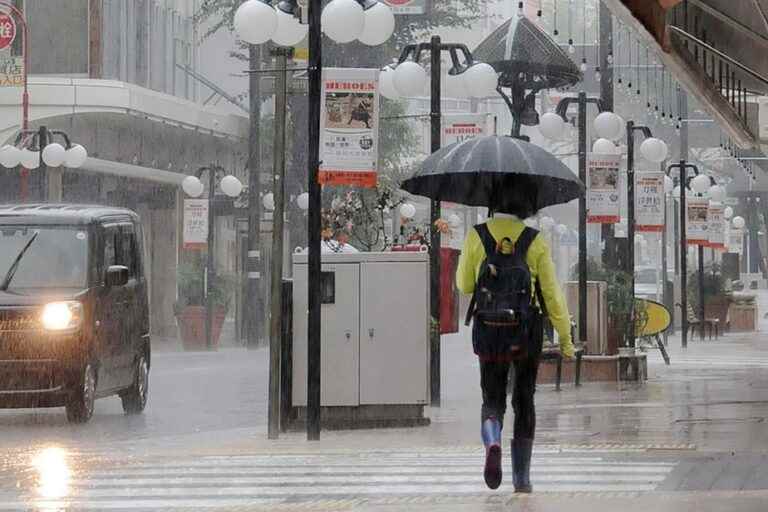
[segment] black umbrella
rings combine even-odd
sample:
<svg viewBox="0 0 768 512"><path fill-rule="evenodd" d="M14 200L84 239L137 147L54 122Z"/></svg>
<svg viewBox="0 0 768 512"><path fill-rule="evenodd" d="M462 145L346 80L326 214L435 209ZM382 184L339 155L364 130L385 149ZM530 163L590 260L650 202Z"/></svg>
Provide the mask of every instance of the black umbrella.
<svg viewBox="0 0 768 512"><path fill-rule="evenodd" d="M510 137L486 136L475 138L448 146L434 153L426 159L417 173L402 184L402 189L414 194L437 200L454 202L470 206L488 207L497 212L512 213L524 218L534 214L542 208L571 201L582 196L586 189L575 174L552 154L534 144Z"/></svg>

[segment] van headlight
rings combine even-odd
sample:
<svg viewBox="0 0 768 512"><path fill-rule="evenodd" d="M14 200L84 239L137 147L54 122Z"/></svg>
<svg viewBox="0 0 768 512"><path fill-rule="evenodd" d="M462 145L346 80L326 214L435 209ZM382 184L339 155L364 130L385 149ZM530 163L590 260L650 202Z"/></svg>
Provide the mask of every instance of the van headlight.
<svg viewBox="0 0 768 512"><path fill-rule="evenodd" d="M82 320L82 303L75 301L63 301L59 302L54 302L46 304L43 308L41 316L41 322L44 329L51 331L58 331L71 330L80 327Z"/></svg>

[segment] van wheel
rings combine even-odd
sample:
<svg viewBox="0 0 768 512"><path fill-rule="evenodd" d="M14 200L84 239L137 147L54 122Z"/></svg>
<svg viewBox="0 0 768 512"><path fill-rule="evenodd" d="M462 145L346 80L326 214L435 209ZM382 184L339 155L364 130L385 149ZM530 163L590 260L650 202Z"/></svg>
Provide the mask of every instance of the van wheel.
<svg viewBox="0 0 768 512"><path fill-rule="evenodd" d="M87 362L81 373L79 384L66 404L66 412L67 418L70 423L80 424L88 422L93 415L96 390L96 374L94 365Z"/></svg>
<svg viewBox="0 0 768 512"><path fill-rule="evenodd" d="M138 359L136 365L134 382L131 387L120 395L122 401L122 405L125 413L131 415L142 413L145 408L148 396L149 378L149 368L146 356L145 354L141 354Z"/></svg>

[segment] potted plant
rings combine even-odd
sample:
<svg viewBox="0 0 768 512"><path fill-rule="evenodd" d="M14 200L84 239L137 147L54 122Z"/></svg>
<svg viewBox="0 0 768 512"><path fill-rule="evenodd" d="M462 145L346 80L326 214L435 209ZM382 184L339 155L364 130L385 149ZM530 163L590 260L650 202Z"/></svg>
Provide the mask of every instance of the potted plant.
<svg viewBox="0 0 768 512"><path fill-rule="evenodd" d="M174 307L181 340L185 350L207 350L206 327L206 315L204 267L201 263L188 263L179 266L177 273L178 300ZM221 330L232 299L232 293L234 289L234 279L226 274L217 274L210 282L209 298L213 305L211 350L218 347Z"/></svg>

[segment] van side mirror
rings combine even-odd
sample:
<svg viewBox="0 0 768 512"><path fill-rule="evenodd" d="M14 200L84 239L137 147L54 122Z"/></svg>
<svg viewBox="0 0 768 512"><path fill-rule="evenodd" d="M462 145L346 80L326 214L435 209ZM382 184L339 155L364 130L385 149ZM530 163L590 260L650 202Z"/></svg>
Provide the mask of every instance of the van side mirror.
<svg viewBox="0 0 768 512"><path fill-rule="evenodd" d="M106 286L110 287L117 286L122 286L126 285L129 279L129 270L126 266L120 265L113 265L108 267L106 274Z"/></svg>

